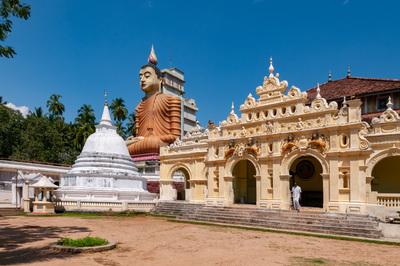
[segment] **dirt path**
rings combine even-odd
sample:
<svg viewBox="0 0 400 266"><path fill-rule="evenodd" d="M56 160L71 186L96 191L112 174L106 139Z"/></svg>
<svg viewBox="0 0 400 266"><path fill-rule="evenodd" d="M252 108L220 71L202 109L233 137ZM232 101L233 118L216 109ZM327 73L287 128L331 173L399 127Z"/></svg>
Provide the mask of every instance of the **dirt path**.
<svg viewBox="0 0 400 266"><path fill-rule="evenodd" d="M102 265L106 266L129 265L282 265L400 265L400 247L374 244L289 235L210 226L177 223L169 222L162 218L144 217L116 218L96 218L88 219L72 217L0 217L0 265L26 264L33 265ZM89 234L120 242L118 249L100 253L75 255L59 254L53 252L47 248L48 244L53 242L61 236L81 237Z"/></svg>

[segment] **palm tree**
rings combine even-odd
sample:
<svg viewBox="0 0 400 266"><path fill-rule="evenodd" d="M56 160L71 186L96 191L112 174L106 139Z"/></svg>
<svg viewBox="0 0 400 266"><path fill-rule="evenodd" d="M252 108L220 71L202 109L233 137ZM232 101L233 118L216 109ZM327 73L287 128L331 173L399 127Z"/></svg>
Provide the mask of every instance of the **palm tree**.
<svg viewBox="0 0 400 266"><path fill-rule="evenodd" d="M128 120L126 126L126 130L125 135L128 136L136 136L136 116L135 112L133 112L128 115Z"/></svg>
<svg viewBox="0 0 400 266"><path fill-rule="evenodd" d="M50 96L49 100L47 100L47 104L46 105L50 114L50 118L62 118L62 115L65 110L65 106L60 101L61 95L58 95L54 94Z"/></svg>
<svg viewBox="0 0 400 266"><path fill-rule="evenodd" d="M75 140L74 140L76 148L79 150L82 149L83 146L87 139L95 130L95 120L96 120L93 108L92 109L91 105L84 104L78 111L78 115L75 119L75 121L77 128Z"/></svg>
<svg viewBox="0 0 400 266"><path fill-rule="evenodd" d="M94 126L95 122L95 116L94 111L91 105L85 104L83 105L82 105L78 111L78 115L75 119L75 122L79 125L89 124Z"/></svg>
<svg viewBox="0 0 400 266"><path fill-rule="evenodd" d="M37 107L39 108L35 108L34 113L33 111L33 115L39 118L43 117L43 111L41 107Z"/></svg>
<svg viewBox="0 0 400 266"><path fill-rule="evenodd" d="M114 120L116 121L117 129L118 134L119 134L123 137L125 137L125 134L123 126L123 121L125 121L127 117L128 113L128 111L122 98L115 98L112 102L110 106L110 108L112 112Z"/></svg>

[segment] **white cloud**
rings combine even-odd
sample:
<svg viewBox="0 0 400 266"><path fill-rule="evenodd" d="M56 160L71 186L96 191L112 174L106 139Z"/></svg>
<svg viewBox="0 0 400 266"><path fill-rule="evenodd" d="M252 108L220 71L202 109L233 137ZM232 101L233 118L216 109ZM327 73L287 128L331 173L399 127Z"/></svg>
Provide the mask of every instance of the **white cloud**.
<svg viewBox="0 0 400 266"><path fill-rule="evenodd" d="M26 106L16 106L15 104L8 102L8 103L4 105L9 108L20 112L25 119L30 112L29 108Z"/></svg>

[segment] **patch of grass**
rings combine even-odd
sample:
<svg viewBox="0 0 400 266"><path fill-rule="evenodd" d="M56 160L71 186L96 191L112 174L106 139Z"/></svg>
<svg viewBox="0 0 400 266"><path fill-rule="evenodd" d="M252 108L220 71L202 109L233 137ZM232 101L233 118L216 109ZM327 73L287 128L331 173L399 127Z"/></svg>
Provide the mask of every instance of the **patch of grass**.
<svg viewBox="0 0 400 266"><path fill-rule="evenodd" d="M397 246L400 246L400 242L395 242L379 240L351 237L347 236L329 235L324 234L293 231L284 230L269 228L254 227L241 225L223 224L219 223L205 222L201 221L181 220L171 219L167 219L167 221L179 223L184 223L202 225L219 227L228 228L232 228L248 230L255 231L268 232L284 234L293 235L322 238L339 240L350 241L378 244Z"/></svg>
<svg viewBox="0 0 400 266"><path fill-rule="evenodd" d="M76 239L67 238L63 238L57 241L57 244L60 245L70 247L87 247L100 246L105 245L109 243L108 240L97 237L93 237L87 236L87 237Z"/></svg>

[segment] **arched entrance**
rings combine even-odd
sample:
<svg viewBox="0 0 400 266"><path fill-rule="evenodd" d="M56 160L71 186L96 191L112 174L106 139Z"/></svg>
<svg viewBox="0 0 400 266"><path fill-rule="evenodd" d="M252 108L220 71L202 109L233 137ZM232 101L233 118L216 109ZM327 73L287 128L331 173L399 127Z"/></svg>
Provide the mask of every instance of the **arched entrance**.
<svg viewBox="0 0 400 266"><path fill-rule="evenodd" d="M185 168L177 168L172 174L173 183L177 193L177 200L190 200L190 176L188 172Z"/></svg>
<svg viewBox="0 0 400 266"><path fill-rule="evenodd" d="M392 156L381 159L375 166L372 171L372 176L375 178L372 180L371 189L372 191L376 191L379 193L400 193L400 156Z"/></svg>
<svg viewBox="0 0 400 266"><path fill-rule="evenodd" d="M256 179L255 177L256 173L256 169L252 162L248 160L242 160L237 162L232 171L233 181L234 203L241 204L256 204Z"/></svg>
<svg viewBox="0 0 400 266"><path fill-rule="evenodd" d="M316 158L312 156L303 156L296 159L292 164L289 172L291 176L290 185L290 190L295 182L301 187L302 192L301 194L300 205L306 207L316 207L323 208L323 182L321 174L322 172L322 166Z"/></svg>

